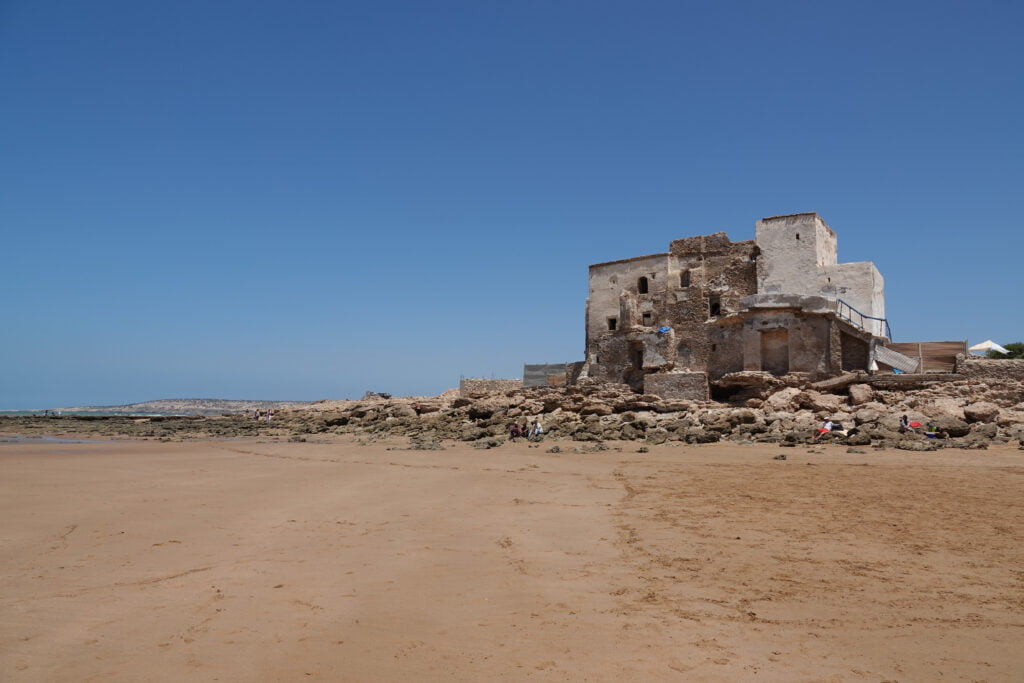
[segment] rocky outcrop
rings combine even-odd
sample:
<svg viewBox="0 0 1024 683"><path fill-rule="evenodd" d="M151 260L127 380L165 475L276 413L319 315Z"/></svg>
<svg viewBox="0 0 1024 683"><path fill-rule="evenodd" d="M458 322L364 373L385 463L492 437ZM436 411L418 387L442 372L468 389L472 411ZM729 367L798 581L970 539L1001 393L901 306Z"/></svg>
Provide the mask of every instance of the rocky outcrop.
<svg viewBox="0 0 1024 683"><path fill-rule="evenodd" d="M851 375L829 389L822 383L803 383L788 376L784 382L761 373L734 373L716 386L742 389L732 394L732 403L670 399L633 393L627 385L598 383L588 379L575 386L521 388L469 397L398 398L387 400L376 398L347 402L332 402L282 414L290 428L308 433L333 432L415 436L427 432L439 438L492 443L508 437L510 424L532 425L539 420L548 436L597 443L610 440L633 440L653 444L675 442L699 444L720 441L791 444L810 442L825 419L840 423L843 430L825 435L822 440L856 446L870 445L928 450L943 447L980 448L986 444L1024 440L1024 403L1015 400L1014 388L975 380L912 384L906 389L868 386L863 375ZM899 418L904 414L925 426L901 434ZM923 433L933 426L934 439ZM756 390L760 397L748 395Z"/></svg>
<svg viewBox="0 0 1024 683"><path fill-rule="evenodd" d="M546 435L588 443L580 448L591 448L611 440L634 440L645 444L734 442L794 445L811 441L825 419L842 424L842 430L821 437L826 441L853 446L928 449L943 447L982 449L992 444L1024 442L1024 390L1016 376L990 372L902 384L852 373L836 382L816 382L793 375L782 378L748 372L730 374L715 384L731 402L693 401L633 393L626 384L601 384L588 379L569 387L516 388L461 397L456 390L435 397L389 397L376 393L354 401L327 401L277 410L272 421L253 420L251 416L181 417L67 416L52 418L5 418L0 427L18 433L53 432L114 434L138 438L174 439L202 437L267 436L310 442L319 434L352 434L368 439L405 435L419 448L445 440L458 440L489 448L507 442L511 423L530 426L539 421ZM903 415L925 426L901 434L899 418ZM933 427L934 439L923 433Z"/></svg>

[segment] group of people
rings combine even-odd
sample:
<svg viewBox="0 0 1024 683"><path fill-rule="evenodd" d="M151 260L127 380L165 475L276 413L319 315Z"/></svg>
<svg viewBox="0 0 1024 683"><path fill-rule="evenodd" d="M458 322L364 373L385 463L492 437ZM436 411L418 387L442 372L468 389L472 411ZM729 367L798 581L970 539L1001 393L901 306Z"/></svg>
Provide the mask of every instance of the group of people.
<svg viewBox="0 0 1024 683"><path fill-rule="evenodd" d="M255 410L253 415L253 419L258 421L263 420L268 421L268 422L272 420L274 412L271 408L264 413L257 409Z"/></svg>
<svg viewBox="0 0 1024 683"><path fill-rule="evenodd" d="M824 435L834 433L844 436L852 436L860 431L856 428L845 430L841 423L827 419L816 431L813 440L815 442L819 441ZM907 414L903 414L900 418L898 430L900 434L916 433L918 429L925 428L922 423L910 420ZM929 425L923 433L929 438L948 438L947 434L939 429L934 425Z"/></svg>
<svg viewBox="0 0 1024 683"><path fill-rule="evenodd" d="M509 431L510 437L510 441L515 442L516 438L534 439L538 439L542 437L544 430L538 418L534 422L531 427L524 421L521 426L518 422L513 422L510 426Z"/></svg>

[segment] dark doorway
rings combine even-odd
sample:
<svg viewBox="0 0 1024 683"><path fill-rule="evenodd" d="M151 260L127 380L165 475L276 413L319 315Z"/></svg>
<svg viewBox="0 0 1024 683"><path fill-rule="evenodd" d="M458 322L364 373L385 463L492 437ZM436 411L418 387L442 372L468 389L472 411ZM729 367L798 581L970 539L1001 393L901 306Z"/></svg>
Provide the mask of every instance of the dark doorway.
<svg viewBox="0 0 1024 683"><path fill-rule="evenodd" d="M624 374L624 382L629 385L634 392L643 393L644 379L645 373L643 369L643 365L644 349L642 341L631 341L629 344L629 361L630 365L626 370Z"/></svg>

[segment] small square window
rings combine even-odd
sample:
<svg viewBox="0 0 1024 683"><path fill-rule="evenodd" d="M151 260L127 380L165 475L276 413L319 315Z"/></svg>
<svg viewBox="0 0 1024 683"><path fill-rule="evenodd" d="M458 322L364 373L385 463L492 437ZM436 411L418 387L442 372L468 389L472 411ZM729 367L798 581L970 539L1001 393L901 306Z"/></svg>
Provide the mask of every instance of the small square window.
<svg viewBox="0 0 1024 683"><path fill-rule="evenodd" d="M607 328L609 331L613 331L617 329L617 317L608 317L607 320Z"/></svg>
<svg viewBox="0 0 1024 683"><path fill-rule="evenodd" d="M642 315L642 322L643 326L651 326L652 322L652 314L649 312L644 312Z"/></svg>

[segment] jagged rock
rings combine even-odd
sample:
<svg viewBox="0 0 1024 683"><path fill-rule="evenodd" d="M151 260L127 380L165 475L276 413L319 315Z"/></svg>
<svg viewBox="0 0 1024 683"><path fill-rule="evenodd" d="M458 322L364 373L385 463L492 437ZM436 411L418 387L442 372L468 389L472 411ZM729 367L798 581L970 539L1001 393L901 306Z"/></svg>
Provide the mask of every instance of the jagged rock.
<svg viewBox="0 0 1024 683"><path fill-rule="evenodd" d="M968 422L990 422L996 419L999 414L999 407L992 403L986 402L976 402L964 407L964 415Z"/></svg>
<svg viewBox="0 0 1024 683"><path fill-rule="evenodd" d="M866 426L861 430L870 436L872 440L897 441L903 438L896 428L891 428L881 425Z"/></svg>
<svg viewBox="0 0 1024 683"><path fill-rule="evenodd" d="M996 423L982 423L978 422L971 426L971 433L976 436L991 439L996 437L998 430Z"/></svg>
<svg viewBox="0 0 1024 683"><path fill-rule="evenodd" d="M874 397L874 391L871 386L864 384L853 384L849 386L848 391L851 405L857 406L865 404L872 401Z"/></svg>
<svg viewBox="0 0 1024 683"><path fill-rule="evenodd" d="M801 406L817 412L833 413L846 403L845 397L833 394L825 394L810 390L803 393L798 399L800 402Z"/></svg>
<svg viewBox="0 0 1024 683"><path fill-rule="evenodd" d="M784 439L786 443L805 443L808 439L807 433L803 432L795 431L791 431L786 433Z"/></svg>
<svg viewBox="0 0 1024 683"><path fill-rule="evenodd" d="M871 445L871 437L866 433L862 431L858 431L857 433L846 437L845 443L850 446Z"/></svg>
<svg viewBox="0 0 1024 683"><path fill-rule="evenodd" d="M399 418L415 417L416 413L412 407L404 404L399 404L388 408L386 412L390 417Z"/></svg>
<svg viewBox="0 0 1024 683"><path fill-rule="evenodd" d="M663 428L655 428L647 431L646 434L646 439L648 443L655 445L665 443L669 437L668 431Z"/></svg>
<svg viewBox="0 0 1024 683"><path fill-rule="evenodd" d="M595 415L602 416L611 415L613 411L612 407L608 404L596 402L588 402L583 404L578 412L581 416L586 415Z"/></svg>
<svg viewBox="0 0 1024 683"><path fill-rule="evenodd" d="M780 381L770 373L758 371L741 371L724 375L715 381L715 385L724 388L730 388L751 387L764 388L781 385Z"/></svg>
<svg viewBox="0 0 1024 683"><path fill-rule="evenodd" d="M620 433L623 440L632 440L643 437L643 431L639 429L631 423L626 423L621 428Z"/></svg>
<svg viewBox="0 0 1024 683"><path fill-rule="evenodd" d="M695 429L686 435L686 442L693 444L714 443L720 440L720 434L713 432Z"/></svg>
<svg viewBox="0 0 1024 683"><path fill-rule="evenodd" d="M686 412L693 409L693 403L688 401L676 399L668 399L662 401L653 408L660 414L668 413L681 412Z"/></svg>
<svg viewBox="0 0 1024 683"><path fill-rule="evenodd" d="M431 432L424 432L410 437L410 441L409 450L443 450L439 436L435 433Z"/></svg>
<svg viewBox="0 0 1024 683"><path fill-rule="evenodd" d="M473 441L488 437L492 434L486 429L478 427L467 427L460 433L458 438L463 441Z"/></svg>
<svg viewBox="0 0 1024 683"><path fill-rule="evenodd" d="M932 425L936 427L938 432L946 434L951 437L961 437L967 435L971 430L970 426L964 421L951 416L937 416L928 421L928 425Z"/></svg>
<svg viewBox="0 0 1024 683"><path fill-rule="evenodd" d="M951 418L962 421L965 419L962 399L958 399L949 397L938 397L928 404L920 406L920 410L924 415L933 420L941 418Z"/></svg>
<svg viewBox="0 0 1024 683"><path fill-rule="evenodd" d="M795 387L787 387L771 395L765 400L765 404L769 410L778 412L792 410L796 407L795 402L796 398L802 393L800 389Z"/></svg>
<svg viewBox="0 0 1024 683"><path fill-rule="evenodd" d="M938 446L933 440L907 439L901 439L896 444L896 449L911 451L932 451L937 450Z"/></svg>
<svg viewBox="0 0 1024 683"><path fill-rule="evenodd" d="M754 410L747 408L742 408L740 409L736 409L729 412L729 421L734 425L747 425L752 424L758 421L758 415Z"/></svg>

